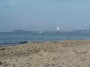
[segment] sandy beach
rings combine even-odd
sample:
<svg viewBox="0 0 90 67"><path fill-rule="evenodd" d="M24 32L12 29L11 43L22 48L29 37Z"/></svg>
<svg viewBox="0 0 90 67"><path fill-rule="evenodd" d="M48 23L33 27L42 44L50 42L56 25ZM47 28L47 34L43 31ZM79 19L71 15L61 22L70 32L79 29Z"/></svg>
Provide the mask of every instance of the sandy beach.
<svg viewBox="0 0 90 67"><path fill-rule="evenodd" d="M90 40L67 40L65 41L57 42L53 42L47 41L49 42L41 42L43 43L35 42L29 43L18 45L12 46L0 47L0 67L90 67Z"/></svg>

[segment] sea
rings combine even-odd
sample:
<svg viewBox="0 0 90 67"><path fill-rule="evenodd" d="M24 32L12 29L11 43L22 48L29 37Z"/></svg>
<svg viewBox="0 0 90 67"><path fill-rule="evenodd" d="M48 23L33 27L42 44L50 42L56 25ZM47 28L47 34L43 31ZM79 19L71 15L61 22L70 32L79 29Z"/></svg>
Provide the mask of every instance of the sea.
<svg viewBox="0 0 90 67"><path fill-rule="evenodd" d="M18 32L19 33L13 32L0 32L0 46L14 45L26 42L42 42L51 41L55 41L68 40L89 40L90 38L90 33L74 33L76 34L72 33L57 33L59 32L55 33L54 32L48 33L30 33L28 32L24 33L20 32L22 33Z"/></svg>

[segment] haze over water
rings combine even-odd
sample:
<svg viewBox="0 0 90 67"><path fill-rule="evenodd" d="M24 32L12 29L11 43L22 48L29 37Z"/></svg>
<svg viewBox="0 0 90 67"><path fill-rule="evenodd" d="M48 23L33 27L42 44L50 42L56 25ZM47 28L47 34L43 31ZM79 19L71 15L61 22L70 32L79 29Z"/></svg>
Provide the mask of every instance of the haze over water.
<svg viewBox="0 0 90 67"><path fill-rule="evenodd" d="M52 30L56 30L56 27L59 26L60 28L60 30L75 30L90 29L90 0L0 0L0 31L10 31L18 29L22 30L37 31Z"/></svg>

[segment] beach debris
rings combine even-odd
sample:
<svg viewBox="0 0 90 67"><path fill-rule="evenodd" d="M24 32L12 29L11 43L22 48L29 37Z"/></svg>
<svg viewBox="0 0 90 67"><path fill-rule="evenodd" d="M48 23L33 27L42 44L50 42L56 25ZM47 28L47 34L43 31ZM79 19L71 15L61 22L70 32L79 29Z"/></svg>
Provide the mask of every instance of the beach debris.
<svg viewBox="0 0 90 67"><path fill-rule="evenodd" d="M85 54L89 51L80 51L82 52L76 51L75 50L73 51L77 54Z"/></svg>
<svg viewBox="0 0 90 67"><path fill-rule="evenodd" d="M0 47L0 50L4 50L5 48L4 47Z"/></svg>
<svg viewBox="0 0 90 67"><path fill-rule="evenodd" d="M2 65L3 64L0 60L0 65Z"/></svg>

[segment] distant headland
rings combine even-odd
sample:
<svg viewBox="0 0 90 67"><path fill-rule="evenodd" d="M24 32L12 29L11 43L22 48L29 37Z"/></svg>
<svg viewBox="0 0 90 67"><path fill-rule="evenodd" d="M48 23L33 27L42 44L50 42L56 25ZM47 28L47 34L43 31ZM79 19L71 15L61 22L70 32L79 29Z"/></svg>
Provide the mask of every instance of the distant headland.
<svg viewBox="0 0 90 67"><path fill-rule="evenodd" d="M66 31L32 31L20 30L14 30L10 32L17 33L90 33L90 29L86 29L88 30L78 30Z"/></svg>

